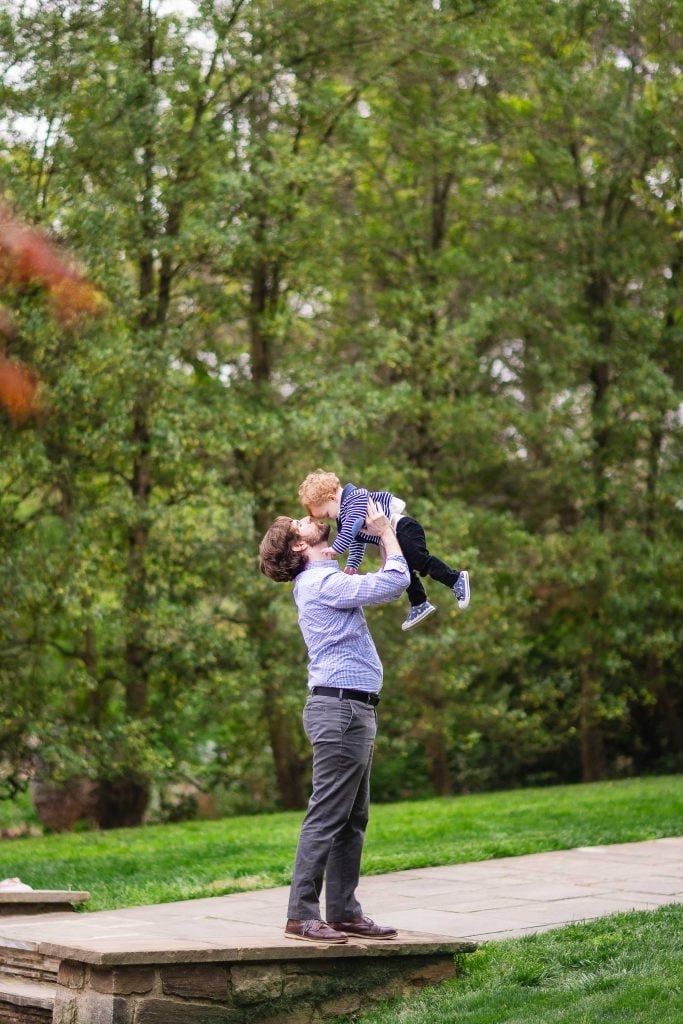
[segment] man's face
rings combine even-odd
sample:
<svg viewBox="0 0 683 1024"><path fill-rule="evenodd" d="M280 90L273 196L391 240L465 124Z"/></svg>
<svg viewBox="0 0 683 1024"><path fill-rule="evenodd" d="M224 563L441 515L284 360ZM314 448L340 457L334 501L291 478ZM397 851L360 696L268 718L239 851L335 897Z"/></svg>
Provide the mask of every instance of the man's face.
<svg viewBox="0 0 683 1024"><path fill-rule="evenodd" d="M330 532L330 525L325 523L318 522L310 516L297 520L292 520L298 529L298 534L301 540L312 547L328 540Z"/></svg>
<svg viewBox="0 0 683 1024"><path fill-rule="evenodd" d="M321 519L337 519L339 515L340 505L340 500L336 497L330 498L319 504L311 507L311 515L316 518Z"/></svg>

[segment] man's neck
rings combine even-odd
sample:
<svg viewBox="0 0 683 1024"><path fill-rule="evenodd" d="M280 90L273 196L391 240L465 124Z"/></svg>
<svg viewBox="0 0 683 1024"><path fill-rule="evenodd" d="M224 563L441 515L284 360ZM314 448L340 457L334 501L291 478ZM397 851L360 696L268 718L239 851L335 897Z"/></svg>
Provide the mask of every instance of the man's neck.
<svg viewBox="0 0 683 1024"><path fill-rule="evenodd" d="M307 562L331 561L333 560L333 556L323 554L323 550L329 546L328 542L326 541L314 546L309 546L306 551L307 558Z"/></svg>

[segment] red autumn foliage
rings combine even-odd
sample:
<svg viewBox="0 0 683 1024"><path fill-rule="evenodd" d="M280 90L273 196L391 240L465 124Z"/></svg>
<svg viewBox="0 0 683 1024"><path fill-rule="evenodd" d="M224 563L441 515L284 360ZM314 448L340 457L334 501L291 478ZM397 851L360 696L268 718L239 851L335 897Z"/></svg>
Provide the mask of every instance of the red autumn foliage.
<svg viewBox="0 0 683 1024"><path fill-rule="evenodd" d="M56 246L52 243L37 229L21 224L6 207L0 206L0 282L18 286L36 285L45 288L49 296L54 316L64 326L70 326L81 316L97 312L103 303L96 289L66 261Z"/></svg>
<svg viewBox="0 0 683 1024"><path fill-rule="evenodd" d="M5 408L10 418L17 422L21 422L38 411L38 378L30 369L15 361L10 360L0 355L0 402Z"/></svg>
<svg viewBox="0 0 683 1024"><path fill-rule="evenodd" d="M55 317L63 326L69 326L76 322L81 316L97 313L102 307L102 299L100 293L87 281L74 275L63 279L48 288L51 306Z"/></svg>
<svg viewBox="0 0 683 1024"><path fill-rule="evenodd" d="M47 294L53 316L63 328L72 326L83 316L97 313L102 308L103 300L99 292L65 258L54 244L40 231L18 221L6 206L0 204L0 285L20 288L34 286L44 289ZM0 403L16 423L25 420L39 411L39 378L32 370L20 363L0 355ZM0 306L0 336L13 337L15 333L14 324L8 312Z"/></svg>

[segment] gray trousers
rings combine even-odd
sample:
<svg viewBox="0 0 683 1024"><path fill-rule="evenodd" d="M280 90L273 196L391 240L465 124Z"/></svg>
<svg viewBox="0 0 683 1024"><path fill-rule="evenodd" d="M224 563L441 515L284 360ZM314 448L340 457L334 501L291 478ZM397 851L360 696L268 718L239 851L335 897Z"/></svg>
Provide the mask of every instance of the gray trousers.
<svg viewBox="0 0 683 1024"><path fill-rule="evenodd" d="M358 701L325 696L309 696L303 712L304 729L313 749L313 769L312 792L298 842L289 900L288 919L321 920L320 899L324 877L325 887L326 920L340 922L359 917L363 913L354 893L359 882L361 857L369 809L369 781L377 725L376 708Z"/></svg>

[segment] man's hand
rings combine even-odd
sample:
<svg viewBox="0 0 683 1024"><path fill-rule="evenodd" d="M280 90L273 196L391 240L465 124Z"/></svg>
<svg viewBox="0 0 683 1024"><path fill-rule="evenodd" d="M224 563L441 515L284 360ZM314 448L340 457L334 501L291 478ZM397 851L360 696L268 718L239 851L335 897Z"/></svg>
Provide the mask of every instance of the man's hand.
<svg viewBox="0 0 683 1024"><path fill-rule="evenodd" d="M401 548L394 531L388 518L374 502L370 497L368 503L368 510L365 529L370 533L376 535L380 538L380 549L383 567L386 559L392 556L402 555Z"/></svg>
<svg viewBox="0 0 683 1024"><path fill-rule="evenodd" d="M391 530L391 525L387 517L371 498L368 498L368 510L364 529L367 533L378 536L386 535L387 530Z"/></svg>

